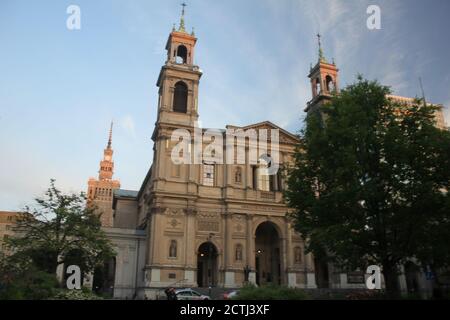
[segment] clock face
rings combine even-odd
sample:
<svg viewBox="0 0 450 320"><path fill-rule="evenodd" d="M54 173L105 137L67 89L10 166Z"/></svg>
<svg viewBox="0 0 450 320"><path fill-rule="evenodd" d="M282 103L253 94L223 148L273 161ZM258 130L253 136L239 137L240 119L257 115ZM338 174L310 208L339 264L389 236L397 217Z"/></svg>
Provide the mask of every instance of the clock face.
<svg viewBox="0 0 450 320"><path fill-rule="evenodd" d="M104 158L109 161L111 160L111 157L108 155Z"/></svg>

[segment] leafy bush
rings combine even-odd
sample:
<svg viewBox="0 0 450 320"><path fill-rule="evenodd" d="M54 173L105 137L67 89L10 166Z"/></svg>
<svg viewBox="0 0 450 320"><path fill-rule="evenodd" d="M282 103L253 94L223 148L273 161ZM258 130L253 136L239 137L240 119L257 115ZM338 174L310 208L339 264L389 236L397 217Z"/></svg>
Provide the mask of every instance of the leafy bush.
<svg viewBox="0 0 450 320"><path fill-rule="evenodd" d="M375 290L360 290L349 293L344 297L348 300L383 300L388 299L388 297L385 291Z"/></svg>
<svg viewBox="0 0 450 320"><path fill-rule="evenodd" d="M21 275L21 277L17 277L12 281L3 283L2 288L0 291L0 299L9 300L42 300L51 297L56 291L58 286L58 282L56 278L53 274L49 274L42 271L30 270L29 271Z"/></svg>
<svg viewBox="0 0 450 320"><path fill-rule="evenodd" d="M80 290L75 290L61 289L56 292L50 299L53 300L102 300L103 298L95 294L88 289L87 288L83 288Z"/></svg>
<svg viewBox="0 0 450 320"><path fill-rule="evenodd" d="M247 285L240 290L238 295L232 299L241 300L304 300L310 297L302 290L285 286L269 285L265 286L257 287L253 285Z"/></svg>

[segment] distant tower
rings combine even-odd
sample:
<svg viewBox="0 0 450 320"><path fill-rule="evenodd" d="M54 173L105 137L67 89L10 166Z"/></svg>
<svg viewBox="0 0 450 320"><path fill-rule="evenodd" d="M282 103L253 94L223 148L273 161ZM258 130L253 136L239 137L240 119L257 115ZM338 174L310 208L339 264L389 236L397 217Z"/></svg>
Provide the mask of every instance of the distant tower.
<svg viewBox="0 0 450 320"><path fill-rule="evenodd" d="M321 44L321 35L317 34L319 51L318 54L318 61L314 67L311 67L309 75L312 91L312 99L307 104L305 111L309 113L317 109L321 105L330 100L333 94L339 92L338 77L338 69L333 60L331 64L325 59Z"/></svg>
<svg viewBox="0 0 450 320"><path fill-rule="evenodd" d="M114 167L114 163L112 159L113 151L112 146L112 132L113 124L111 121L108 143L106 149L104 149L104 156L100 163L100 167L98 179L90 178L88 182L88 205L95 205L99 214L101 214L101 222L104 227L113 227L113 215L112 202L114 189L120 189L120 182L117 180L112 180Z"/></svg>

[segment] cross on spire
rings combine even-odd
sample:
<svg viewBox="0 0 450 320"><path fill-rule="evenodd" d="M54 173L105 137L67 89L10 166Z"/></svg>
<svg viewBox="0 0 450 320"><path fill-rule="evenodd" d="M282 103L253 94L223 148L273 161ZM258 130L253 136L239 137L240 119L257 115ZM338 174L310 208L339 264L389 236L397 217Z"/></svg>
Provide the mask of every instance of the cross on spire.
<svg viewBox="0 0 450 320"><path fill-rule="evenodd" d="M185 7L187 6L186 3L183 2L181 5L182 7L182 12L180 20L179 30L177 31L184 32L185 32L185 25L184 21Z"/></svg>
<svg viewBox="0 0 450 320"><path fill-rule="evenodd" d="M324 57L323 52L321 45L321 36L319 32L317 35L318 40L319 54L319 62L321 61L325 62L326 61Z"/></svg>

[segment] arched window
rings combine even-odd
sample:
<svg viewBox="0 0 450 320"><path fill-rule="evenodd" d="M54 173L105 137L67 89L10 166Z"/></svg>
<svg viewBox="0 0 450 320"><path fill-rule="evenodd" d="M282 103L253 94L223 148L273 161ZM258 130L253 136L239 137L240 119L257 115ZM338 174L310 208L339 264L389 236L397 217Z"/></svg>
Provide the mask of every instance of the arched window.
<svg viewBox="0 0 450 320"><path fill-rule="evenodd" d="M176 258L177 256L177 241L175 240L171 240L169 250L169 257L172 258Z"/></svg>
<svg viewBox="0 0 450 320"><path fill-rule="evenodd" d="M180 81L175 84L174 94L173 105L173 111L182 113L186 113L187 111L187 98L188 90L187 86L184 82Z"/></svg>
<svg viewBox="0 0 450 320"><path fill-rule="evenodd" d="M268 168L269 168L271 164L271 160L270 155L267 154L260 157L259 162L260 164L257 169L258 181L257 180L258 189L262 191L274 191L272 190L273 182L273 176L269 174Z"/></svg>
<svg viewBox="0 0 450 320"><path fill-rule="evenodd" d="M214 186L215 166L213 163L204 163L203 166L203 185L208 186Z"/></svg>
<svg viewBox="0 0 450 320"><path fill-rule="evenodd" d="M294 250L294 259L295 263L301 263L302 259L302 251L300 247L295 247Z"/></svg>
<svg viewBox="0 0 450 320"><path fill-rule="evenodd" d="M241 261L243 260L242 255L243 248L241 244L237 244L236 246L235 253L235 260L237 261Z"/></svg>
<svg viewBox="0 0 450 320"><path fill-rule="evenodd" d="M325 79L326 81L326 86L327 92L331 93L332 92L334 91L334 86L335 88L333 80L331 76L327 75Z"/></svg>
<svg viewBox="0 0 450 320"><path fill-rule="evenodd" d="M187 48L183 45L179 45L177 49L176 59L176 63L180 63L185 64L187 61Z"/></svg>
<svg viewBox="0 0 450 320"><path fill-rule="evenodd" d="M241 183L242 181L242 171L240 167L237 167L235 173L235 183Z"/></svg>
<svg viewBox="0 0 450 320"><path fill-rule="evenodd" d="M318 77L315 81L314 86L314 90L316 95L320 94L321 89L320 86L320 80Z"/></svg>

